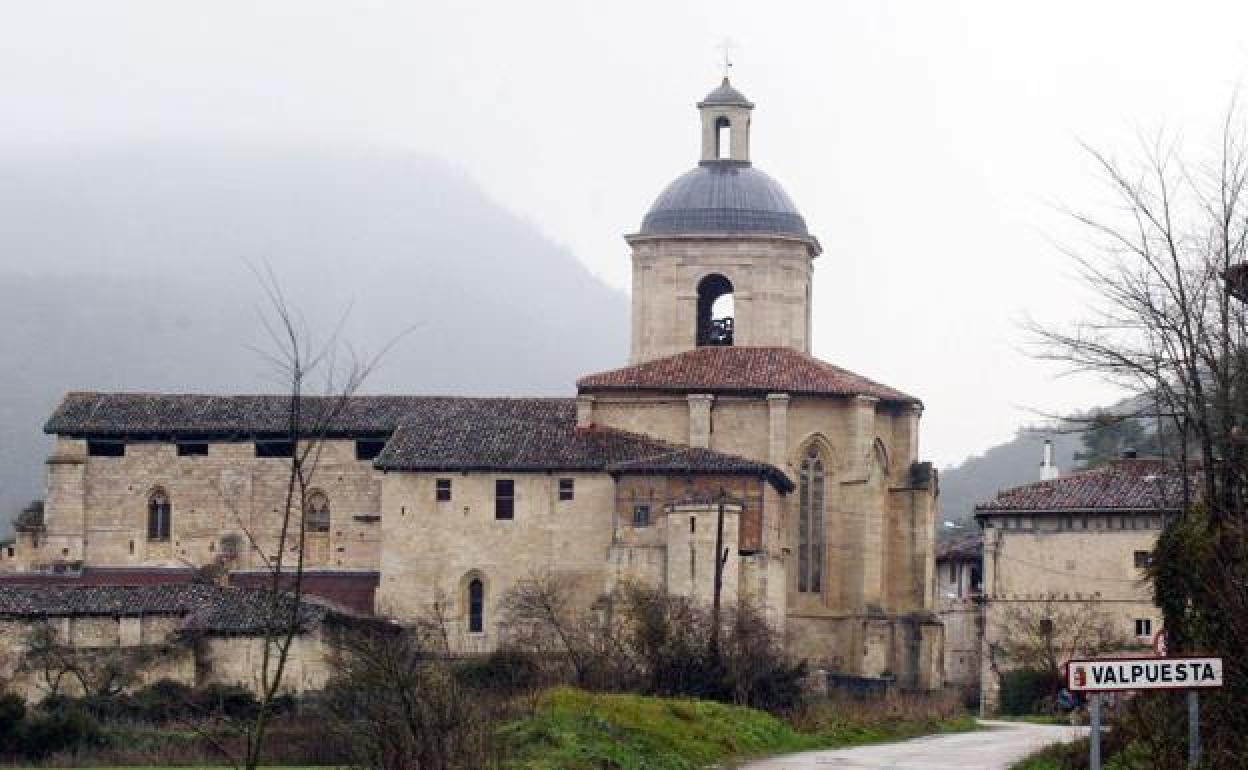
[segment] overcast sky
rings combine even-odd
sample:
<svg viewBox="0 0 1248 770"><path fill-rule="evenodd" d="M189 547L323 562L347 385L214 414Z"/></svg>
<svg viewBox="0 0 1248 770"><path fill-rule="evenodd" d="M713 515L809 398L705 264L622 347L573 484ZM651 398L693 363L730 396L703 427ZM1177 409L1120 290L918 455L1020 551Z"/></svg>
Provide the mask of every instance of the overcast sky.
<svg viewBox="0 0 1248 770"><path fill-rule="evenodd" d="M697 161L696 101L717 84L721 41L736 41L733 82L755 102L753 160L787 188L826 250L817 262L815 354L919 396L925 401L923 454L944 465L1006 438L1036 410L1059 411L1101 403L1113 395L1094 380L1055 377L1055 368L1026 358L1019 323L1028 313L1054 321L1079 315L1081 300L1067 261L1050 241L1070 237L1057 206L1100 206L1106 200L1078 141L1128 154L1139 130L1174 129L1198 146L1215 126L1248 67L1248 4L1105 2L676 2L361 2L230 2L5 0L0 36L0 152L141 142L395 148L435 156L463 167L492 197L574 251L593 272L621 290L628 287L629 258L622 234L633 231L661 187Z"/></svg>

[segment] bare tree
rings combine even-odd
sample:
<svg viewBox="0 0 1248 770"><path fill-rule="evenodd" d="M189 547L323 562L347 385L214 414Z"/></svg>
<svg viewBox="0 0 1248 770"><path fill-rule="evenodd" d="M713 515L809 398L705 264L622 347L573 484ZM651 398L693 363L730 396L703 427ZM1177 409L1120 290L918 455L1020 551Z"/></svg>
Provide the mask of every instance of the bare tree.
<svg viewBox="0 0 1248 770"><path fill-rule="evenodd" d="M1137 413L1120 417L1148 416L1168 423L1184 466L1195 460L1197 486L1184 484L1184 504L1198 494L1215 520L1244 511L1248 379L1245 375L1245 310L1231 294L1225 276L1248 258L1248 202L1243 197L1248 178L1248 153L1242 140L1237 110L1232 106L1223 125L1220 146L1211 161L1193 164L1185 159L1178 144L1161 138L1145 144L1137 162L1121 163L1102 151L1086 148L1119 204L1104 215L1076 211L1071 214L1092 235L1087 247L1067 249L1097 300L1088 317L1068 329L1029 323L1040 345L1039 355L1103 377L1136 395Z"/></svg>
<svg viewBox="0 0 1248 770"><path fill-rule="evenodd" d="M385 353L399 338L394 338L374 357L362 358L340 343L341 322L322 344L315 343L305 323L289 305L274 274L268 270L255 272L268 304L268 313L261 317L272 347L258 350L288 394L282 438L291 448L276 532L271 538L258 531L238 505L231 505L235 521L252 553L257 555L266 570L267 606L263 621L259 668L256 674L258 707L253 717L235 726L243 737L244 756L229 758L235 765L254 770L260 762L275 705L286 687L285 676L295 639L305 630L304 583L308 533L306 511L327 442L341 431L354 397Z"/></svg>
<svg viewBox="0 0 1248 770"><path fill-rule="evenodd" d="M1248 329L1243 298L1248 297L1248 152L1240 110L1233 103L1222 123L1218 139L1205 160L1194 160L1180 143L1163 137L1142 144L1142 153L1125 163L1104 152L1087 148L1117 203L1098 213L1074 212L1074 217L1092 237L1084 247L1069 250L1095 300L1088 317L1068 329L1030 324L1040 345L1039 355L1101 376L1133 393L1137 411L1122 418L1146 416L1168 429L1178 456L1172 458L1182 482L1177 506L1185 512L1167 526L1160 537L1151 569L1155 597L1163 612L1170 648L1178 652L1224 654L1230 661L1248 642L1242 625L1248 581L1248 545L1243 528L1248 491ZM1208 756L1234 757L1248 750L1248 718L1239 705L1248 694L1248 672L1241 667L1226 672L1226 688L1207 698Z"/></svg>
<svg viewBox="0 0 1248 770"><path fill-rule="evenodd" d="M1127 649L1132 642L1118 630L1118 626L1097 599L1072 601L1047 598L1041 601L1014 602L1006 605L998 621L1001 630L993 651L993 664L1000 662L1046 672L1055 690L1062 680L1062 664L1072 659L1098 656Z"/></svg>

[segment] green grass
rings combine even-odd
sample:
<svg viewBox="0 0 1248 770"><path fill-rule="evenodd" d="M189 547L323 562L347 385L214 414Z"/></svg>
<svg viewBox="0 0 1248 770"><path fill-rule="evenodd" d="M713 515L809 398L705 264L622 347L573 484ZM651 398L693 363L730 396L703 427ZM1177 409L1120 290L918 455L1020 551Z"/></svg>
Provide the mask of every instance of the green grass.
<svg viewBox="0 0 1248 770"><path fill-rule="evenodd" d="M932 732L974 729L976 723L969 716L943 721L906 721L870 725L831 721L810 733L798 732L782 720L756 710L707 701L593 694L570 689L551 690L535 716L508 724L502 731L511 770L692 770L727 761L772 754L894 740Z"/></svg>

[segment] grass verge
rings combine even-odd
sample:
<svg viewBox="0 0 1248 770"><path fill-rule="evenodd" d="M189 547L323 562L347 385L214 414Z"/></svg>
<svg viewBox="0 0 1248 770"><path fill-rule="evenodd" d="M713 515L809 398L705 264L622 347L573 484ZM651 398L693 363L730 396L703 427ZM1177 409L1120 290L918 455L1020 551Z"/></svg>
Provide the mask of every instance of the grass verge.
<svg viewBox="0 0 1248 770"><path fill-rule="evenodd" d="M942 719L903 718L871 720L854 719L854 710L829 708L803 717L801 732L782 720L760 711L707 701L600 694L562 688L547 693L534 716L507 724L502 731L508 770L694 770L723 762L773 754L895 740L935 732L975 729L975 720L968 715Z"/></svg>

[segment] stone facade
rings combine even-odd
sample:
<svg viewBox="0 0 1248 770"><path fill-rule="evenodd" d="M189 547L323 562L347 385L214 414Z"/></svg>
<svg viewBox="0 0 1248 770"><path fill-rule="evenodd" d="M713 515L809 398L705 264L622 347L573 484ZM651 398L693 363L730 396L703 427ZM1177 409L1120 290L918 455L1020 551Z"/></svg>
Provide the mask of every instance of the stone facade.
<svg viewBox="0 0 1248 770"><path fill-rule="evenodd" d="M982 541L978 534L952 540L937 546L935 559L934 606L944 626L945 638L944 658L945 685L968 693L977 693L981 685L980 660L984 629L982 583Z"/></svg>
<svg viewBox="0 0 1248 770"><path fill-rule="evenodd" d="M1015 631L1010 618L1018 613L1044 614L1055 604L1102 615L1110 633L1121 640L1124 651L1149 656L1154 634L1162 628L1161 612L1154 604L1146 567L1164 523L1178 511L1180 476L1160 461L1124 459L1104 467L1005 491L995 501L977 506L975 515L983 531L983 636L981 656L981 707L986 714L994 711L999 703L999 674L1019 664L1004 655L1001 641Z"/></svg>
<svg viewBox="0 0 1248 770"><path fill-rule="evenodd" d="M676 239L638 234L629 236L633 262L631 362L639 363L695 348L700 281L708 275L723 275L733 286L735 333L734 344L745 346L780 346L810 353L812 266L812 247L807 239L781 235L741 237L708 235Z"/></svg>

